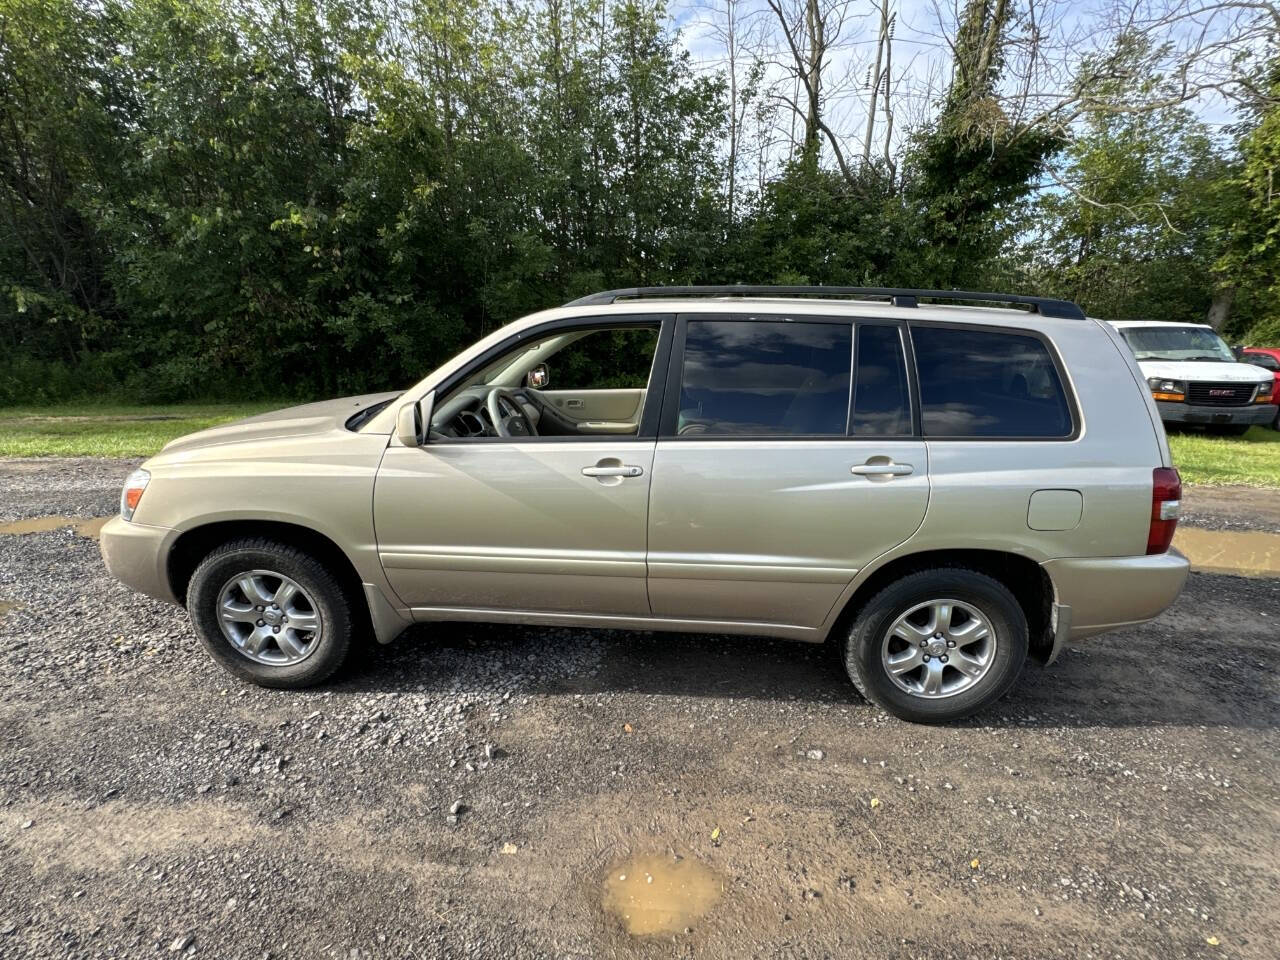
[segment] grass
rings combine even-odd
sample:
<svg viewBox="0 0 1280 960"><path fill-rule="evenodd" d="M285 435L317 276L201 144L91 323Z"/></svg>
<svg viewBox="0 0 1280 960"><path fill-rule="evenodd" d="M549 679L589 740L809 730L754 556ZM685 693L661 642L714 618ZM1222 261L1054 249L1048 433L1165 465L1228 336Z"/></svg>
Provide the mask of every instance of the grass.
<svg viewBox="0 0 1280 960"><path fill-rule="evenodd" d="M153 406L62 405L42 407L0 407L0 456L19 457L56 456L91 456L129 458L150 456L171 440L191 432L288 405L279 401L253 404L192 404Z"/></svg>
<svg viewBox="0 0 1280 960"><path fill-rule="evenodd" d="M1241 438L1218 437L1196 432L1171 432L1168 437L1174 463L1184 483L1211 485L1241 484L1260 487L1280 488L1280 432L1255 425Z"/></svg>
<svg viewBox="0 0 1280 960"><path fill-rule="evenodd" d="M23 457L50 456L94 456L128 458L150 456L170 440L190 432L287 405L284 401L237 405L197 404L162 406L120 406L66 405L43 407L0 408L0 456ZM1173 432L1168 436L1175 463L1186 483L1216 485L1236 484L1280 488L1280 432L1255 426L1243 438L1222 438L1196 432Z"/></svg>

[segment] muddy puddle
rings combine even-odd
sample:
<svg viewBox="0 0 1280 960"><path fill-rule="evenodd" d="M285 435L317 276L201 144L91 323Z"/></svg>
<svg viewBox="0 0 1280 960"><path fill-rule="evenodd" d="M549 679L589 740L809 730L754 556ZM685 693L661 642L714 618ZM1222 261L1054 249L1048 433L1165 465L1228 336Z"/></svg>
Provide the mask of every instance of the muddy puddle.
<svg viewBox="0 0 1280 960"><path fill-rule="evenodd" d="M0 600L0 618L3 618L5 615L14 610L21 609L21 605L10 601Z"/></svg>
<svg viewBox="0 0 1280 960"><path fill-rule="evenodd" d="M1173 545L1189 558L1193 571L1259 577L1280 577L1280 534L1257 532L1216 531L1186 526L1177 529Z"/></svg>
<svg viewBox="0 0 1280 960"><path fill-rule="evenodd" d="M621 921L627 932L634 936L679 933L692 926L713 907L722 895L723 885L720 877L704 864L691 858L676 859L667 854L636 857L613 866L606 877L603 902L604 909Z"/></svg>
<svg viewBox="0 0 1280 960"><path fill-rule="evenodd" d="M46 532L70 526L77 535L88 538L97 539L102 528L111 517L88 518L59 515L49 515L4 523L0 523L0 535L22 535Z"/></svg>

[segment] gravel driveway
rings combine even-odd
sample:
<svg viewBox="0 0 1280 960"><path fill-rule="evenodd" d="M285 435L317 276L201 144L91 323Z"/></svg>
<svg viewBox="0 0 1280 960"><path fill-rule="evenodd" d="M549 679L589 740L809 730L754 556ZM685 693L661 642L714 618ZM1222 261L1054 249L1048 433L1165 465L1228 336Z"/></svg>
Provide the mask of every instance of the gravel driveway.
<svg viewBox="0 0 1280 960"><path fill-rule="evenodd" d="M1049 670L1029 668L1016 692L992 713L966 724L931 730L894 721L857 699L829 649L759 640L634 633L461 626L412 631L326 689L301 693L264 691L229 680L199 650L182 611L134 595L107 578L92 540L63 528L0 540L0 957L418 957L1273 957L1280 920L1280 735L1280 581L1194 575L1179 604L1154 624L1086 642ZM50 514L85 517L112 512L125 462L0 462L4 519ZM669 932L634 937L626 931L641 914Z"/></svg>

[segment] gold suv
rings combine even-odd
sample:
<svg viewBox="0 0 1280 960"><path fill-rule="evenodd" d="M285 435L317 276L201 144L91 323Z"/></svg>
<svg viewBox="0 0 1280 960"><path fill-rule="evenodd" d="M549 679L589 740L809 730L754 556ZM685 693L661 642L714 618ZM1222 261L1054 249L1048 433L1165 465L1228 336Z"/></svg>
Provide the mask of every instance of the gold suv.
<svg viewBox="0 0 1280 960"><path fill-rule="evenodd" d="M1030 654L1051 663L1066 642L1153 618L1173 602L1187 577L1187 560L1169 548L1181 493L1158 414L1135 360L1115 330L1064 301L967 292L818 287L690 287L612 290L518 320L474 345L406 391L303 405L174 440L126 480L120 514L101 532L102 553L112 574L138 591L186 606L204 646L230 672L261 685L295 688L324 681L366 635L388 643L411 623L464 620L763 635L837 644L857 690L900 718L941 722L971 714L1007 692Z"/></svg>

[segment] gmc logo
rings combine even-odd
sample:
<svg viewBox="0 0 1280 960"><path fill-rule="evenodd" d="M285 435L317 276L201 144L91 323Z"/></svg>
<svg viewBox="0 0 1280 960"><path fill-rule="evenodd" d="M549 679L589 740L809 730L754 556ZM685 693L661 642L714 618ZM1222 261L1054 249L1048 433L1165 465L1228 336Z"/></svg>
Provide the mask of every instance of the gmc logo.
<svg viewBox="0 0 1280 960"><path fill-rule="evenodd" d="M1209 389L1209 395L1216 397L1229 397L1234 396L1235 391L1231 389L1216 388L1218 389Z"/></svg>

